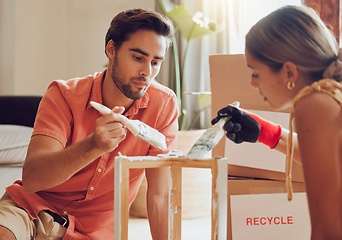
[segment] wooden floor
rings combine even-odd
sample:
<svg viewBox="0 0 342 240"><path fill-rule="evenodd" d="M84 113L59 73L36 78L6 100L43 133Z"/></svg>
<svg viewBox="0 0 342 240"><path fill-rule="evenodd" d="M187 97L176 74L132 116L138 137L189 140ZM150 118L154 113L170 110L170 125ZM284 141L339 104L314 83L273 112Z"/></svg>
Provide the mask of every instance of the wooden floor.
<svg viewBox="0 0 342 240"><path fill-rule="evenodd" d="M182 220L182 240L207 240L211 238L211 218L198 218L196 219L186 219ZM130 218L129 223L129 231L128 240L134 240L138 239L141 240L152 240L150 233L149 227L148 220L144 218Z"/></svg>

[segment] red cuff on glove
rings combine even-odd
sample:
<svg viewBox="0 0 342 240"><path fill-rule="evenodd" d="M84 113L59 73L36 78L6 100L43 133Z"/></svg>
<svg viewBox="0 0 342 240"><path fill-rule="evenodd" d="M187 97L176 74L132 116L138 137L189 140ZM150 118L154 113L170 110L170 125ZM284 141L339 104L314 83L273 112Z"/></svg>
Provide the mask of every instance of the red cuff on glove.
<svg viewBox="0 0 342 240"><path fill-rule="evenodd" d="M282 127L278 124L275 124L266 120L256 115L249 112L247 113L255 120L259 123L260 127L260 134L258 140L258 142L260 142L268 146L272 149L276 146L281 136L282 131Z"/></svg>

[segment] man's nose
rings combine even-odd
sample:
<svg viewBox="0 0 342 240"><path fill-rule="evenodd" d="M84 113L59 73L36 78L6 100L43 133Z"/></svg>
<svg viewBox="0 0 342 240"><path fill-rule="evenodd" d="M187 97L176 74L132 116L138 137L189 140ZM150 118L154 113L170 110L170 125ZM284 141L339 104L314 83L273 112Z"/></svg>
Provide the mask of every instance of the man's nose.
<svg viewBox="0 0 342 240"><path fill-rule="evenodd" d="M140 75L146 78L150 77L152 73L152 67L150 63L146 64L144 64L140 71Z"/></svg>

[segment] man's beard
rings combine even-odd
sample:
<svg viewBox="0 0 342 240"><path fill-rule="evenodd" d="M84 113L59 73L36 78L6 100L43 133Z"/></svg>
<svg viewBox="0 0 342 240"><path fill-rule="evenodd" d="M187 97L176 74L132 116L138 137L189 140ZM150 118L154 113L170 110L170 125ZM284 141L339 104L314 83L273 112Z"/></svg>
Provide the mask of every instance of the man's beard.
<svg viewBox="0 0 342 240"><path fill-rule="evenodd" d="M112 76L111 74L112 79L115 84L126 97L131 99L136 100L142 98L145 93L147 89L147 88L141 91L138 91L134 92L129 84L124 84L122 79L120 76L120 72L118 64L117 56L115 56L112 66ZM138 79L141 80L145 80L141 77L137 77L135 78L131 78L130 80Z"/></svg>

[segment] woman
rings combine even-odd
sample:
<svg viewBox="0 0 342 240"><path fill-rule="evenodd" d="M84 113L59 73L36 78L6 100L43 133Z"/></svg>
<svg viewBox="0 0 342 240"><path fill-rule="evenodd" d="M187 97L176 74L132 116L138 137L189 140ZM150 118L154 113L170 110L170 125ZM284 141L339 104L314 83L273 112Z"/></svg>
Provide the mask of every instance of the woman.
<svg viewBox="0 0 342 240"><path fill-rule="evenodd" d="M211 122L216 123L221 117L233 116L225 125L226 134L228 138L237 143L259 141L279 151L287 154L287 176L290 176L292 156L296 160L302 162L306 186L312 229L311 239L342 239L342 103L342 54L333 35L314 11L308 7L286 6L275 11L262 19L252 27L246 37L245 59L247 64L252 70L251 85L259 90L261 96L276 110L285 109L291 107L290 126L290 132L247 111L230 106L224 108L219 111L217 117ZM292 134L292 121L297 132ZM286 179L289 184L291 179Z"/></svg>

